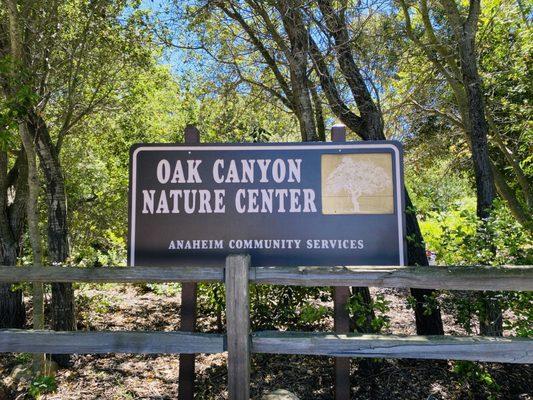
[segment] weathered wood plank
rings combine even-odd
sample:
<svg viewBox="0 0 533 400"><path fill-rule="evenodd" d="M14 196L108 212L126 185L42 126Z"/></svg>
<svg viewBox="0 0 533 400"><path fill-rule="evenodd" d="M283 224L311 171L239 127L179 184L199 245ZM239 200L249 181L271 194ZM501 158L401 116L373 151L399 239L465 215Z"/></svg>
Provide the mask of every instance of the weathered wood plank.
<svg viewBox="0 0 533 400"><path fill-rule="evenodd" d="M224 351L224 336L217 334L209 334L174 332L111 331L99 332L62 332L7 329L0 331L0 352L59 353L84 354L93 353L136 353L145 354L168 353L219 353Z"/></svg>
<svg viewBox="0 0 533 400"><path fill-rule="evenodd" d="M231 255L226 258L226 304L228 367L228 398L231 400L249 400L250 372L250 343L249 296L249 289L248 278L250 263L250 255Z"/></svg>
<svg viewBox="0 0 533 400"><path fill-rule="evenodd" d="M224 265L219 267L143 267L139 266L131 267L108 267L88 268L55 266L39 267L24 267L0 266L0 282L58 282L129 283L156 282L190 282L201 281L206 282L223 281L224 271Z"/></svg>
<svg viewBox="0 0 533 400"><path fill-rule="evenodd" d="M398 267L392 266L374 267L362 266L360 267L255 267L251 273L251 280L255 283L308 286L362 286L385 287L401 287L458 290L514 290L533 291L533 266L469 267L464 266L450 267Z"/></svg>
<svg viewBox="0 0 533 400"><path fill-rule="evenodd" d="M252 352L257 353L292 354L337 356L361 357L433 359L444 359L516 363L533 363L533 340L524 338L468 337L438 336L404 336L382 335L363 335L351 334L345 335L322 333L270 332L259 332L252 335Z"/></svg>
<svg viewBox="0 0 533 400"><path fill-rule="evenodd" d="M533 266L469 267L464 266L452 267L331 267L324 266L316 267L251 267L249 280L255 283L312 286L360 286L425 288L459 290L514 290L533 291ZM225 266L213 267L111 267L88 268L51 266L41 268L26 267L0 266L0 282L93 282L98 283L109 282L114 283L223 281Z"/></svg>
<svg viewBox="0 0 533 400"><path fill-rule="evenodd" d="M533 340L524 338L465 337L441 336L408 336L372 335L281 332L259 332L252 335L251 351L257 353L318 355L352 357L408 358L429 359L445 359L516 363L533 363ZM167 353L217 353L225 351L224 335L174 332L62 332L21 330L9 329L0 331L0 352L53 352L84 354L91 353L139 353L144 354Z"/></svg>

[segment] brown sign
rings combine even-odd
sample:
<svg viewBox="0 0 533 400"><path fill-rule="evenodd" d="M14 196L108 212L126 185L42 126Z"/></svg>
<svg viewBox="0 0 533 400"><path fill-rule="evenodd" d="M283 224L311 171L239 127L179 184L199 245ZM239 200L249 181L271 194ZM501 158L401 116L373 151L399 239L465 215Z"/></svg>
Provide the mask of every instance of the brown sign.
<svg viewBox="0 0 533 400"><path fill-rule="evenodd" d="M231 253L251 253L254 265L401 265L405 264L402 149L399 143L391 141L378 142L210 145L177 145L143 144L134 146L131 151L130 178L129 265L218 265Z"/></svg>

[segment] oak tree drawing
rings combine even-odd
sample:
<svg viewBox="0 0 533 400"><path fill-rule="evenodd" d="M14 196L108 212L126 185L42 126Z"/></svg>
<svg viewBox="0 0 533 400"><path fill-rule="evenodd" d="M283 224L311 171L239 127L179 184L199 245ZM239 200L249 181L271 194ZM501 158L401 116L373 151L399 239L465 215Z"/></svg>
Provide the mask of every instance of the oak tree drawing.
<svg viewBox="0 0 533 400"><path fill-rule="evenodd" d="M378 193L390 185L390 177L384 169L374 163L368 161L358 160L345 156L335 169L330 173L326 179L326 192L331 195L335 195L344 191L350 196L354 213L361 212L359 200L361 196L370 196Z"/></svg>

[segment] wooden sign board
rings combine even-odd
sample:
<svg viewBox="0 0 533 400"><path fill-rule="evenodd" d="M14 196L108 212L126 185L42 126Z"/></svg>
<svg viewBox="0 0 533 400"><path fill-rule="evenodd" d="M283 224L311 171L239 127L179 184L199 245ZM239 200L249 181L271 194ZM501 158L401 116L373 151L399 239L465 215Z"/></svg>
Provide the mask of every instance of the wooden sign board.
<svg viewBox="0 0 533 400"><path fill-rule="evenodd" d="M131 148L130 171L129 265L163 266L184 265L222 265L227 255L233 253L250 253L254 265L405 265L403 172L401 144L394 141L373 142L209 145L141 144Z"/></svg>

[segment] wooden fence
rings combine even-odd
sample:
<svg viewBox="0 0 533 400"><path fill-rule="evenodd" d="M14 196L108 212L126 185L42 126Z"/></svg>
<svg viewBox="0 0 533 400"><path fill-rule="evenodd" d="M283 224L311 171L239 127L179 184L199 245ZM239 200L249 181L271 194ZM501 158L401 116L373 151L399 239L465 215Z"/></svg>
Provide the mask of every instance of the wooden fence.
<svg viewBox="0 0 533 400"><path fill-rule="evenodd" d="M225 282L226 288L227 335L180 332L64 332L0 329L0 352L91 353L175 353L185 354L228 352L228 391L230 399L249 399L250 353L322 355L341 357L368 357L469 360L516 363L533 363L533 340L521 338L434 336L405 336L283 332L253 332L250 336L249 303L248 295L249 283L309 286L359 286L392 287L462 290L533 290L533 266L467 267L252 267L248 255L229 255L223 267L111 267L87 268L50 266L46 267L0 267L0 282L81 282L104 283L181 282Z"/></svg>

